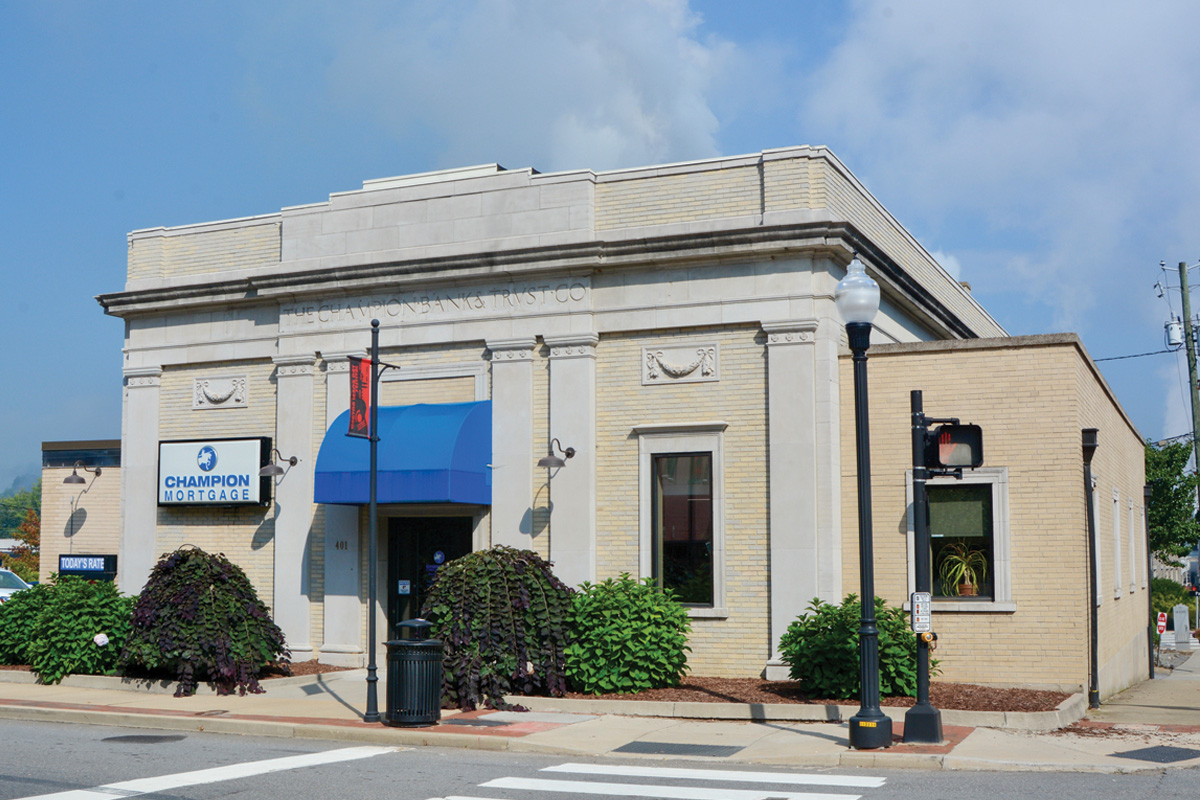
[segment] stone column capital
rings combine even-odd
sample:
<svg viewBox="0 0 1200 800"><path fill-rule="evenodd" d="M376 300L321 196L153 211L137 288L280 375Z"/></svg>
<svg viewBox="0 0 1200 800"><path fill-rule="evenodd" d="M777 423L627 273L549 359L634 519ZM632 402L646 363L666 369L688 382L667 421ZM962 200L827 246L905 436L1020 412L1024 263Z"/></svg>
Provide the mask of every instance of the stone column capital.
<svg viewBox="0 0 1200 800"><path fill-rule="evenodd" d="M531 361L533 357L533 351L537 341L531 337L522 337L520 338L487 340L486 345L494 362Z"/></svg>
<svg viewBox="0 0 1200 800"><path fill-rule="evenodd" d="M159 387L163 368L156 366L147 367L127 368L124 371L125 384L128 388L134 388Z"/></svg>
<svg viewBox="0 0 1200 800"><path fill-rule="evenodd" d="M765 322L761 323L762 330L766 333L768 346L794 344L810 344L814 342L819 324L817 320L794 320L789 321Z"/></svg>
<svg viewBox="0 0 1200 800"><path fill-rule="evenodd" d="M596 358L595 350L599 340L599 334L592 332L587 333L543 337L544 342L550 349L550 359L575 358Z"/></svg>

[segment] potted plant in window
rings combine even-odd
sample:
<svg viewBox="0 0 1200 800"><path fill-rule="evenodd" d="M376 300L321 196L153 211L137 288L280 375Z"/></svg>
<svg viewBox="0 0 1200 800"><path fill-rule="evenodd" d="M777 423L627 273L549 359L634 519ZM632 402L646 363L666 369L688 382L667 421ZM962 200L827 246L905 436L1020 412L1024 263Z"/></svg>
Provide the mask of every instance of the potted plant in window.
<svg viewBox="0 0 1200 800"><path fill-rule="evenodd" d="M938 574L944 590L947 594L955 594L959 596L974 596L978 594L978 587L986 580L988 564L987 553L983 550L972 547L965 541L957 541L944 545L941 549L939 556Z"/></svg>

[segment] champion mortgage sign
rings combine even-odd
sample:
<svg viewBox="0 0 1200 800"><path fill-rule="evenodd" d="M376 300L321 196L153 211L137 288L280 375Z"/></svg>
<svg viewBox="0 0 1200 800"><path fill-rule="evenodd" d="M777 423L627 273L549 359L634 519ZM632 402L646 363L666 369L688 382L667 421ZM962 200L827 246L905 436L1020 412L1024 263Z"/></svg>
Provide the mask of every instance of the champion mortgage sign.
<svg viewBox="0 0 1200 800"><path fill-rule="evenodd" d="M269 501L270 478L260 478L258 473L270 451L269 440L262 438L227 440L199 440L159 443L158 505L257 505Z"/></svg>

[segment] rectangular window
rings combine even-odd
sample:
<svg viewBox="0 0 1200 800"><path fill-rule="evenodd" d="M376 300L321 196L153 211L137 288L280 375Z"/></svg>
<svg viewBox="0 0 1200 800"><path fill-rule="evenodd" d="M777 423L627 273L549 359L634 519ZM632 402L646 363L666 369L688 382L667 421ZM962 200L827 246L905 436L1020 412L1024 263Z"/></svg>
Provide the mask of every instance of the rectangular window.
<svg viewBox="0 0 1200 800"><path fill-rule="evenodd" d="M711 453L687 453L683 454L658 454L653 457L653 551L652 573L660 586L673 590L679 600L684 604L712 606L713 602L713 492Z"/></svg>
<svg viewBox="0 0 1200 800"><path fill-rule="evenodd" d="M723 440L726 422L661 423L635 426L632 431L638 439L639 574L673 590L694 618L727 619L724 533Z"/></svg>
<svg viewBox="0 0 1200 800"><path fill-rule="evenodd" d="M1121 512L1120 499L1118 490L1114 489L1112 511L1114 572L1113 571L1114 589L1114 597L1119 598L1122 594L1122 555L1121 532Z"/></svg>
<svg viewBox="0 0 1200 800"><path fill-rule="evenodd" d="M994 551L992 486L987 484L944 484L927 486L935 597L965 599L978 598L990 600L994 598L995 563Z"/></svg>
<svg viewBox="0 0 1200 800"><path fill-rule="evenodd" d="M929 479L926 490L931 539L930 551L924 555L930 562L935 611L974 612L982 613L1013 612L1016 608L1012 592L1008 495L1008 470L1004 466L965 470L961 478L938 476ZM908 588L915 592L915 568L917 555L915 550L912 507L912 475L907 473L909 512L907 516L908 542Z"/></svg>

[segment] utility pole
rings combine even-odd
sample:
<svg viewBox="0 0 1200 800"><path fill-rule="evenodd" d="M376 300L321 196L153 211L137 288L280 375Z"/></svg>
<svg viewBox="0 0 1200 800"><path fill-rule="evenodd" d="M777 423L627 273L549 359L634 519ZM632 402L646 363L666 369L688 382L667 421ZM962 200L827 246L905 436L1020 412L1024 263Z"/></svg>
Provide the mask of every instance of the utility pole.
<svg viewBox="0 0 1200 800"><path fill-rule="evenodd" d="M1180 287L1184 328L1184 335L1189 375L1189 385L1192 413L1193 448L1195 469L1200 471L1200 384L1198 384L1195 335L1192 321L1186 262L1179 262L1178 266L1181 288Z"/></svg>

